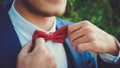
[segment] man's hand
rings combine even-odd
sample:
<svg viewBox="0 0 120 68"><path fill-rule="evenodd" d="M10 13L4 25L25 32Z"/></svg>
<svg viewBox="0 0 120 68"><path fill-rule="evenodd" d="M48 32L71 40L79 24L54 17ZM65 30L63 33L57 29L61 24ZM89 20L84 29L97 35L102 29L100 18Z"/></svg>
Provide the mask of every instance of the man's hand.
<svg viewBox="0 0 120 68"><path fill-rule="evenodd" d="M82 22L74 24L75 25L69 26L68 31L68 36L71 42L71 43L76 50L80 52L85 52L83 51L89 50L93 51L97 53L108 53L113 55L117 55L118 51L118 49L115 42L114 38L110 35L104 31L92 24L88 21L82 21Z"/></svg>
<svg viewBox="0 0 120 68"><path fill-rule="evenodd" d="M55 59L50 50L45 44L45 42L43 38L38 38L34 43L34 47L32 51L31 52L32 45L33 47L32 42L30 42L24 46L18 56L17 61L17 68L56 68L56 63Z"/></svg>

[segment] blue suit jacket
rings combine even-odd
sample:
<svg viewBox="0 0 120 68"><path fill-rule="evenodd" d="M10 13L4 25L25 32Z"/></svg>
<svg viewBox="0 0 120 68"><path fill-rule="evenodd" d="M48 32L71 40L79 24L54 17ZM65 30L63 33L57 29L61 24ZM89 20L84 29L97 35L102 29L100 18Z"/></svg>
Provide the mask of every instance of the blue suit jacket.
<svg viewBox="0 0 120 68"><path fill-rule="evenodd" d="M22 48L20 42L16 33L12 24L11 23L10 19L8 15L8 9L9 11L10 4L9 4L2 6L0 9L0 68L16 68L16 62L17 56L21 49ZM97 68L97 65L95 59L90 53L91 52L87 51L83 53L79 53L74 50L69 41L69 39L66 39L64 43L64 47L67 55L68 64L68 68ZM70 22L65 21L61 19L58 19L57 17L57 25L56 29L58 29L63 26L67 24L70 24Z"/></svg>

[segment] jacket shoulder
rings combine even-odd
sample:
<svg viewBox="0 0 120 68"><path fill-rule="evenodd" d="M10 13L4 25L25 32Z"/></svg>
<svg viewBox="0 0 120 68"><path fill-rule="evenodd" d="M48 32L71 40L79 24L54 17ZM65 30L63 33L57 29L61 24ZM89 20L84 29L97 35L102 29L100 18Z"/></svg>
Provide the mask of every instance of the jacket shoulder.
<svg viewBox="0 0 120 68"><path fill-rule="evenodd" d="M68 25L72 25L73 23L73 22L61 19L62 18L56 18L57 25L61 26Z"/></svg>

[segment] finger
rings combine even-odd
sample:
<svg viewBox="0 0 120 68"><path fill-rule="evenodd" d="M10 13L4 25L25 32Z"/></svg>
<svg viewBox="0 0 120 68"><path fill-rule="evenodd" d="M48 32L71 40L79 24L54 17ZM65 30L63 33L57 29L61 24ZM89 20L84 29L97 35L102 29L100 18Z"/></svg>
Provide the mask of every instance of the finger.
<svg viewBox="0 0 120 68"><path fill-rule="evenodd" d="M76 23L76 24L68 26L68 35L69 35L74 32L78 30L82 27L80 24L81 23Z"/></svg>
<svg viewBox="0 0 120 68"><path fill-rule="evenodd" d="M69 35L74 32L84 27L85 26L89 25L91 23L89 21L85 20L86 21L79 22L75 24L68 27L68 35Z"/></svg>
<svg viewBox="0 0 120 68"><path fill-rule="evenodd" d="M69 35L68 36L71 41L71 42L86 35L87 34L92 32L93 31L89 28L91 27L84 27L74 32Z"/></svg>
<svg viewBox="0 0 120 68"><path fill-rule="evenodd" d="M73 46L76 46L80 44L91 42L95 40L95 37L91 34L93 33L88 33L90 34L87 34L81 37L76 39L71 42Z"/></svg>
<svg viewBox="0 0 120 68"><path fill-rule="evenodd" d="M45 40L43 38L39 38L35 40L34 47L33 51L42 50L46 50Z"/></svg>
<svg viewBox="0 0 120 68"><path fill-rule="evenodd" d="M25 44L21 50L20 54L28 54L30 51L32 47L32 41L28 42L27 44Z"/></svg>
<svg viewBox="0 0 120 68"><path fill-rule="evenodd" d="M79 44L76 48L77 51L80 52L84 52L88 50L92 50L91 51L93 50L93 47L90 41L89 43L87 43Z"/></svg>

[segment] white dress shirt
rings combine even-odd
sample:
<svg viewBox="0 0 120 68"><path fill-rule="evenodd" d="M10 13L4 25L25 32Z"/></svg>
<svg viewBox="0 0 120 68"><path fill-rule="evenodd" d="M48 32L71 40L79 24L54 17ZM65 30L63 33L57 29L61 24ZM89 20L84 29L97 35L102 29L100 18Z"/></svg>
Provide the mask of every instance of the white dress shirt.
<svg viewBox="0 0 120 68"><path fill-rule="evenodd" d="M38 29L36 30L41 30L47 33L53 32L56 31L56 19L55 19L53 27L47 32L48 31L45 31L42 29L32 24L21 16L16 10L14 7L14 2L13 2L12 6L9 11L8 13L12 22L12 26L13 25L16 32L20 41L21 45L23 46L31 40L32 40L32 36L35 30ZM67 59L65 50L63 44L59 43L53 42L49 40L49 41L46 42L46 44L50 49L52 53L55 57L57 65L57 68L67 68L68 67L67 63Z"/></svg>

